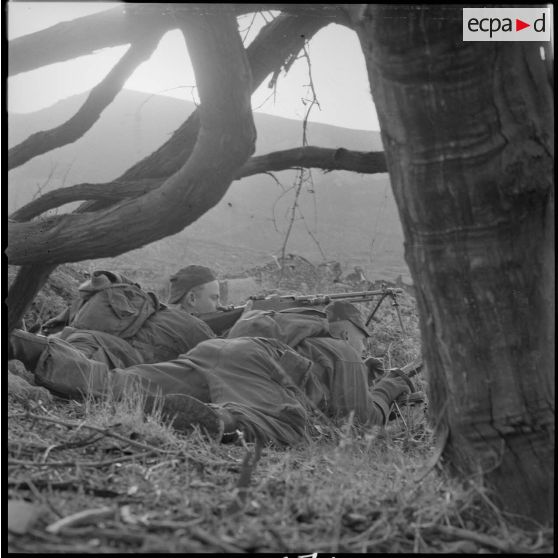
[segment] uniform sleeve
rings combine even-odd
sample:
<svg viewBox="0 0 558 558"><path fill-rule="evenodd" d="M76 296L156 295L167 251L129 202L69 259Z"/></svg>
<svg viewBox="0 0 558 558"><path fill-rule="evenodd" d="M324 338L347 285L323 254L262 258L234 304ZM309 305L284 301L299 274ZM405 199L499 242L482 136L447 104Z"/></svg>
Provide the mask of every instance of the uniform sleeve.
<svg viewBox="0 0 558 558"><path fill-rule="evenodd" d="M383 394L372 390L372 392L368 394L369 408L369 414L368 425L384 425L387 421L390 406Z"/></svg>
<svg viewBox="0 0 558 558"><path fill-rule="evenodd" d="M410 381L403 376L392 376L388 375L377 382L370 393L370 399L374 409L379 408L383 416L382 422L373 422L370 424L385 424L388 418L391 405L393 401L403 394L410 391ZM375 417L371 416L371 420Z"/></svg>

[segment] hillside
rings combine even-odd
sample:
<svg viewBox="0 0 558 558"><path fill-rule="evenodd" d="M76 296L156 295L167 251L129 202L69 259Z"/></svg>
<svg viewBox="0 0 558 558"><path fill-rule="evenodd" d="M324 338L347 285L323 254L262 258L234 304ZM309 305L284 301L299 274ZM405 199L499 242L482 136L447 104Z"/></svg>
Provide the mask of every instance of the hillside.
<svg viewBox="0 0 558 558"><path fill-rule="evenodd" d="M300 201L300 209L304 219L298 214L286 251L299 254L317 263L326 259L338 259L347 273L355 265L361 265L371 278L393 278L400 274L409 281L408 271L403 259L402 233L387 174L368 176L345 172L313 172L314 184L304 188ZM294 170L274 174L278 183L269 175L257 175L234 183L220 204L183 232L113 260L91 263L117 266L130 259L165 272L194 261L210 265L223 272L236 272L247 266L266 261L280 252L289 219L294 193L289 190L295 175ZM116 178L133 163L151 152L167 139L195 106L191 103L172 98L124 90L85 136L75 143L47 153L10 172L8 206L9 212L29 201L37 192L86 181L101 182ZM13 146L33 132L60 124L79 107L83 99L82 95L69 98L36 113L9 115L9 144ZM308 126L309 142L313 145L361 150L382 150L379 132L359 131L313 123ZM255 117L258 134L257 154L294 147L301 144L301 122L257 113Z"/></svg>

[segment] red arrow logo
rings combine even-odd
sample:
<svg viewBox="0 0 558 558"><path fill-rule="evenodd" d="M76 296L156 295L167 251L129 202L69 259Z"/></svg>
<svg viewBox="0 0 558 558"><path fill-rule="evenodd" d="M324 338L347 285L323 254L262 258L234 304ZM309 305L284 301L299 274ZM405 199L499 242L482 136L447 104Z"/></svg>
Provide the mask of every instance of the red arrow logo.
<svg viewBox="0 0 558 558"><path fill-rule="evenodd" d="M519 31L524 29L531 26L531 25L521 20L516 18L516 31Z"/></svg>

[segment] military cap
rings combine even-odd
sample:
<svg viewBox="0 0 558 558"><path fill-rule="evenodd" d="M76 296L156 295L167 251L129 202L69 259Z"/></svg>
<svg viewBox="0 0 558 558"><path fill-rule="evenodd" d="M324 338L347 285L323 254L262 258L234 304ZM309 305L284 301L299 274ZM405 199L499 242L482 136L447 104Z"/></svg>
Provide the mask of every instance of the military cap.
<svg viewBox="0 0 558 558"><path fill-rule="evenodd" d="M196 287L210 282L216 280L216 276L208 267L196 265L190 265L181 269L170 278L170 293L168 302L171 304L176 304L192 289Z"/></svg>
<svg viewBox="0 0 558 558"><path fill-rule="evenodd" d="M347 320L349 321L362 331L368 338L370 335L357 308L349 302L340 300L335 300L326 307L327 318L330 323L338 321Z"/></svg>

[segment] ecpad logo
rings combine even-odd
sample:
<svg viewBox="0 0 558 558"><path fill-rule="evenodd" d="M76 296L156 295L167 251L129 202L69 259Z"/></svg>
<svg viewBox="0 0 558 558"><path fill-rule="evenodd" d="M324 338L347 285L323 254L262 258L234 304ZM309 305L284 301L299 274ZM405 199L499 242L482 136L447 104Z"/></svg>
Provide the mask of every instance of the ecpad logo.
<svg viewBox="0 0 558 558"><path fill-rule="evenodd" d="M550 41L553 21L550 7L531 8L463 8L463 41Z"/></svg>

